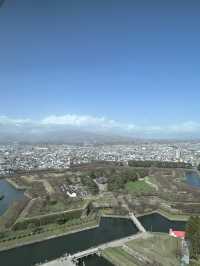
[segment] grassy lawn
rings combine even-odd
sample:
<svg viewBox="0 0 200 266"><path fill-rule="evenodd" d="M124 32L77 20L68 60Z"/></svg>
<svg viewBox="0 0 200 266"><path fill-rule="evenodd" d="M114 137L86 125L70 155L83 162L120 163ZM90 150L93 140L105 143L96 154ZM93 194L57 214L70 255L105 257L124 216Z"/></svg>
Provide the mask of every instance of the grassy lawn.
<svg viewBox="0 0 200 266"><path fill-rule="evenodd" d="M183 214L179 214L171 213L170 211L162 210L164 209L159 209L157 212L164 216L168 219L174 221L172 220L179 221L188 221L188 220L190 217L190 215Z"/></svg>
<svg viewBox="0 0 200 266"><path fill-rule="evenodd" d="M132 241L128 243L128 247L132 249L157 262L164 266L176 265L180 265L180 259L176 254L177 250L181 249L180 248L180 240L173 238L166 234L156 234L151 238L149 238L144 240L140 239Z"/></svg>
<svg viewBox="0 0 200 266"><path fill-rule="evenodd" d="M51 205L53 204L49 204L47 207L46 205L46 210L47 214L49 213L63 211L71 210L76 209L80 209L85 208L90 201L86 199L87 200L79 200L71 202L72 203L64 204L63 202L59 201L56 202L58 203Z"/></svg>
<svg viewBox="0 0 200 266"><path fill-rule="evenodd" d="M155 234L151 237L146 239L141 239L133 240L127 243L128 248L132 250L140 255L144 258L148 259L156 265L169 266L176 266L180 265L180 259L177 255L177 252L180 248L180 240L171 237L167 234ZM140 260L132 255L128 254L122 247L118 247L116 248L109 248L103 251L103 257L110 261L113 265L118 266L136 266L143 265Z"/></svg>
<svg viewBox="0 0 200 266"><path fill-rule="evenodd" d="M6 232L5 237L1 238L0 239L0 249L5 248L11 248L21 244L27 244L31 242L43 240L50 237L55 237L60 235L69 234L74 231L79 230L83 230L90 227L94 227L98 225L98 222L96 218L92 217L88 220L82 220L82 221L78 219L76 220L71 220L67 223L63 225L54 224L50 224L45 226L41 226L41 232L37 232L33 234L33 229L20 230L14 231L10 231Z"/></svg>
<svg viewBox="0 0 200 266"><path fill-rule="evenodd" d="M48 204L48 206L46 206L47 212L55 212L64 211L66 209L65 204L60 201L57 201L56 204Z"/></svg>
<svg viewBox="0 0 200 266"><path fill-rule="evenodd" d="M114 265L119 266L136 266L138 265L134 263L134 258L123 250L122 248L118 247L116 248L112 248L106 249L103 253L103 257L109 261Z"/></svg>
<svg viewBox="0 0 200 266"><path fill-rule="evenodd" d="M200 264L200 258L198 261L192 260L190 262L190 266L199 266Z"/></svg>
<svg viewBox="0 0 200 266"><path fill-rule="evenodd" d="M150 185L145 182L145 180L140 180L142 181L129 181L125 186L125 187L129 194L130 193L143 193L147 192L146 193L154 191L154 190Z"/></svg>

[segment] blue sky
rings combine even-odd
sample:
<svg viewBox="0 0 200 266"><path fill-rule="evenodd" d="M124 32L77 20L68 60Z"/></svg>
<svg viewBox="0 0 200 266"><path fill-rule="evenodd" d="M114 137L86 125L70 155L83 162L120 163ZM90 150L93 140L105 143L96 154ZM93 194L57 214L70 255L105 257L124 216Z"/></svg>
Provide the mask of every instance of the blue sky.
<svg viewBox="0 0 200 266"><path fill-rule="evenodd" d="M194 129L195 133L200 131L200 28L200 2L196 0L170 0L166 1L158 0L135 1L123 0L84 0L53 0L45 1L33 0L6 0L0 11L0 115L1 121L10 121L28 119L34 122L52 119L56 125L56 120L68 123L69 119L96 119L97 123L113 120L125 127L137 126L145 130L154 127L162 128L163 132L166 128L179 127L183 131L189 124L189 130Z"/></svg>

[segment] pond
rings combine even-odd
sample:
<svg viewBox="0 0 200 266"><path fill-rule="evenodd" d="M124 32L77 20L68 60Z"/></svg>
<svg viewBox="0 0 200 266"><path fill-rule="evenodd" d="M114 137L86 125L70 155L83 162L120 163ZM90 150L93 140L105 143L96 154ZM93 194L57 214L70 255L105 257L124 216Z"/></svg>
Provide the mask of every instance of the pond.
<svg viewBox="0 0 200 266"><path fill-rule="evenodd" d="M22 199L24 196L24 192L16 189L11 185L4 179L0 179L0 196L2 195L4 196L2 200L0 200L0 215L2 215L9 207L12 203L13 202L17 200Z"/></svg>

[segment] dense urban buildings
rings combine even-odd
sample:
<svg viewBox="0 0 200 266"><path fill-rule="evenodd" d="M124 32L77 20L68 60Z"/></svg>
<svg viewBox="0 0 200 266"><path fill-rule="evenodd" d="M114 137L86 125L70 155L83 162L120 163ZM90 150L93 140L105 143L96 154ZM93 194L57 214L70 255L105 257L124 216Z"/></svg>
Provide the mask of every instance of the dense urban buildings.
<svg viewBox="0 0 200 266"><path fill-rule="evenodd" d="M91 144L79 145L30 145L18 144L0 145L0 175L7 175L12 173L17 170L49 169L57 169L68 168L72 165L87 163L94 161L107 161L126 162L130 160L148 160L169 161L190 163L195 166L199 164L200 160L200 142L157 142L150 142L121 145L95 145Z"/></svg>

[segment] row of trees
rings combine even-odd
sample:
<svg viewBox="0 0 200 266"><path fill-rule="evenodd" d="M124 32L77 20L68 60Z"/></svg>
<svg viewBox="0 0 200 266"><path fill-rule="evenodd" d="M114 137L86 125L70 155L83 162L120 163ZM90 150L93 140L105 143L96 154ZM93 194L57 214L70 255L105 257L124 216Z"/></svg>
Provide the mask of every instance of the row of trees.
<svg viewBox="0 0 200 266"><path fill-rule="evenodd" d="M40 227L51 223L55 223L55 221L60 224L65 223L71 219L78 219L80 218L82 214L82 210L81 209L79 210L75 210L63 213L54 213L47 215L37 216L32 218L26 219L21 220L14 224L13 229L16 230L24 230L30 227Z"/></svg>
<svg viewBox="0 0 200 266"><path fill-rule="evenodd" d="M192 167L193 166L189 163L179 162L160 161L137 161L133 160L128 162L129 166L134 167L149 167L166 168L184 168L191 169Z"/></svg>
<svg viewBox="0 0 200 266"><path fill-rule="evenodd" d="M190 254L191 258L195 259L199 259L200 257L200 217L196 216L191 216L189 220L186 227L186 237L189 242L190 246Z"/></svg>
<svg viewBox="0 0 200 266"><path fill-rule="evenodd" d="M63 230L69 229L77 226L79 227L91 222L97 221L99 215L95 213L95 214L82 218L77 218L68 220L64 219L57 219L54 223L52 227L52 225L48 227L41 226L37 226L33 223L30 223L26 229L28 230L21 230L14 233L11 232L13 231L6 231L0 232L0 242L5 242L23 238L47 232L52 232L58 229Z"/></svg>

